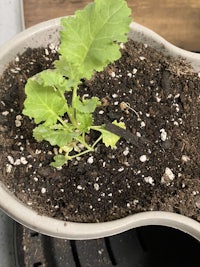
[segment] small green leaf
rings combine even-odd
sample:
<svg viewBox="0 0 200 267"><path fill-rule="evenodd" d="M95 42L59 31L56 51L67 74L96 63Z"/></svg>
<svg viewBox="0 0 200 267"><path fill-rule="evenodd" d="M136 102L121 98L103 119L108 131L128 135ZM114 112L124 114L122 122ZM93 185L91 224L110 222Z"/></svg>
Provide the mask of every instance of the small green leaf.
<svg viewBox="0 0 200 267"><path fill-rule="evenodd" d="M117 120L116 120L111 123L123 129L126 129L125 123L123 122L117 122Z"/></svg>
<svg viewBox="0 0 200 267"><path fill-rule="evenodd" d="M104 128L103 126L99 128L97 125L97 127L93 126L95 127L91 127L95 130L99 130L97 131L101 132L102 136L102 140L106 147L110 147L109 146L113 149L118 141L119 141L120 137L121 136L115 135L117 134L112 133ZM114 124L119 127L120 127L124 129L126 129L126 127L124 123L125 122L117 122L116 120L112 122Z"/></svg>
<svg viewBox="0 0 200 267"><path fill-rule="evenodd" d="M106 147L110 147L109 146L113 149L118 141L119 141L120 137L119 136L108 131L104 129L101 130L102 136L102 140Z"/></svg>
<svg viewBox="0 0 200 267"><path fill-rule="evenodd" d="M74 107L80 112L85 113L93 113L97 106L101 105L101 103L97 97L93 97L89 99L82 99L82 101L77 97L74 103Z"/></svg>
<svg viewBox="0 0 200 267"><path fill-rule="evenodd" d="M77 122L78 120L78 124L77 128L81 131L84 132L88 132L93 122L93 118L92 114L89 114L77 112L76 116Z"/></svg>
<svg viewBox="0 0 200 267"><path fill-rule="evenodd" d="M53 162L49 165L56 168L58 168L62 166L66 163L67 160L66 160L65 156L60 154L61 155L55 155L54 158L54 162Z"/></svg>
<svg viewBox="0 0 200 267"><path fill-rule="evenodd" d="M54 70L48 69L41 72L37 75L36 74L36 78L39 84L43 85L45 87L53 87L55 91L58 90L63 93L66 91L71 91L72 89L73 83L71 82L72 81L65 78L65 77L56 70Z"/></svg>
<svg viewBox="0 0 200 267"><path fill-rule="evenodd" d="M40 142L46 139L44 137L43 133L44 135L47 131L46 127L42 124L43 125L40 125L34 128L33 131L33 137L39 142Z"/></svg>
<svg viewBox="0 0 200 267"><path fill-rule="evenodd" d="M66 100L60 96L56 94L55 93L54 88L49 86L45 87L37 82L37 81L34 76L34 78L29 79L25 87L25 92L27 96L26 101L25 99L24 105L23 114L28 116L32 118L34 118L35 123L38 124L44 121L46 125L55 125L58 119L58 116L63 116L67 111L67 107Z"/></svg>

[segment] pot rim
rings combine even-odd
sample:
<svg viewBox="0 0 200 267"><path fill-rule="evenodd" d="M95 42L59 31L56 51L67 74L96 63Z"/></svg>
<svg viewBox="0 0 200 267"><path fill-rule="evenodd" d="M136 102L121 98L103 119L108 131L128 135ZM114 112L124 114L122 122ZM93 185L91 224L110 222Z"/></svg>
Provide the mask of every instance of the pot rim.
<svg viewBox="0 0 200 267"><path fill-rule="evenodd" d="M112 221L99 223L80 223L64 221L38 214L38 213L20 201L10 192L2 182L0 182L0 208L11 217L23 225L33 230L43 234L55 237L75 240L100 238L120 233L139 226L156 225L160 225L172 227L184 231L200 241L200 223L185 216L169 212L159 211L153 211L143 212L128 216L124 218ZM26 38L33 38L38 32L47 31L48 29L55 28L54 33L58 32L59 28L60 18L55 19L40 23L23 31L2 46L0 50L0 61L2 61L0 68L1 72L5 67L5 63L12 59L22 50L27 48ZM160 48L163 52L172 55L180 56L186 58L190 63L191 61L196 72L200 72L200 54L198 54L181 49L173 45L154 32L134 22L135 23L131 23L131 30L130 37L133 37L136 32L139 35L141 39L150 41L151 45L156 48ZM15 49L14 54L9 52L11 50Z"/></svg>
<svg viewBox="0 0 200 267"><path fill-rule="evenodd" d="M200 54L198 53L188 51L178 47L169 42L159 35L152 30L133 21L130 25L130 29L140 35L141 39L145 40L146 39L148 43L151 38L150 45L155 48L161 49L163 53L168 55L185 58L192 66L196 72L200 72ZM10 53L14 47L16 48L20 43L24 42L24 50L27 48L26 43L26 39L36 34L41 31L47 31L53 27L55 27L56 31L59 31L60 27L60 21L61 17L41 22L33 26L28 28L17 34L12 38L0 46L0 58L4 57L8 52L12 57L12 52ZM128 37L134 37L134 34L130 33ZM21 51L22 46L20 46L19 52ZM0 71L2 71L2 66L0 66ZM39 42L38 45L39 47Z"/></svg>
<svg viewBox="0 0 200 267"><path fill-rule="evenodd" d="M38 214L38 213L20 201L8 191L8 189L0 181L0 193L1 197L4 201L0 203L0 208L15 220L21 224L33 230L43 234L55 237L76 240L96 239L121 233L136 227L151 225L159 225L171 227L181 230L199 240L200 240L200 223L194 220L182 215L170 212L160 211L151 211L143 212L128 216L117 220L97 223L81 223L64 221L48 217L48 216Z"/></svg>

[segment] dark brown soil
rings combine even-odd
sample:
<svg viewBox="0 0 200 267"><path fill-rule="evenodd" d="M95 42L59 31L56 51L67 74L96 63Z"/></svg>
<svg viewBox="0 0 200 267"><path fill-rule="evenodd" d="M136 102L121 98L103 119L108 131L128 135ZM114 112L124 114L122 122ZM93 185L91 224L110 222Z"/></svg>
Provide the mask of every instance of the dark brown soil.
<svg viewBox="0 0 200 267"><path fill-rule="evenodd" d="M80 159L71 161L60 170L48 166L53 157L53 149L47 142L37 143L32 137L33 122L21 115L24 97L24 86L26 79L39 71L50 66L52 61L57 57L56 51L51 46L48 51L43 48L33 51L29 49L25 54L18 57L5 72L0 82L0 162L1 166L0 178L17 197L39 212L65 220L87 222L95 222L112 220L142 211L157 210L170 211L185 215L200 221L200 135L199 131L200 123L200 79L182 59L177 60L170 59L143 45L134 43L130 40L122 50L123 54L121 59L107 68L104 72L96 74L91 81L85 81L80 89L80 93L97 96L102 100L102 106L95 111L95 124L109 123L116 119L125 122L127 129L113 150L106 148L103 144L99 144L95 152L84 156ZM123 109L122 102L127 103L129 108ZM89 137L92 140L96 133L92 133Z"/></svg>

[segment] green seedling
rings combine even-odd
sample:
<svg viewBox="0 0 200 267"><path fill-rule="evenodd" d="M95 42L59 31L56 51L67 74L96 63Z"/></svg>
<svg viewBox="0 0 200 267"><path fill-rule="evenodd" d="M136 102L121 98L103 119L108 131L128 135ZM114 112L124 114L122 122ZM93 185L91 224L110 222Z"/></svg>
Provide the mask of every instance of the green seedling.
<svg viewBox="0 0 200 267"><path fill-rule="evenodd" d="M45 70L28 79L25 89L26 97L24 104L23 114L33 119L37 125L33 132L34 138L38 141L46 140L53 146L59 146L59 153L54 156L54 161L50 164L55 167L60 167L69 160L95 150L96 144L101 141L107 146L114 147L120 138L119 136L105 129L105 125L93 125L93 114L96 108L101 105L99 98L95 96L90 98L80 97L78 94L79 86L83 79L91 79L95 71L101 71L108 65L121 57L120 48L120 42L127 42L127 34L129 30L129 25L131 21L130 14L131 12L125 0L97 0L89 4L82 10L76 12L74 16L67 17L61 19L61 25L62 29L60 33L59 59L54 62L55 69L51 70ZM100 134L96 141L92 144L87 143L85 136L92 130L100 132ZM112 123L125 129L124 123L115 121Z"/></svg>

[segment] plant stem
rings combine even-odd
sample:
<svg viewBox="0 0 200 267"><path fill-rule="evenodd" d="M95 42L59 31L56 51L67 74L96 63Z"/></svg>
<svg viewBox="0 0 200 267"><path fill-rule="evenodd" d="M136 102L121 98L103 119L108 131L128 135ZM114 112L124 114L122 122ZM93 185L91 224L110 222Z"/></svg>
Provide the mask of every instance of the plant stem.
<svg viewBox="0 0 200 267"><path fill-rule="evenodd" d="M99 138L93 143L92 147L94 150L94 148L97 144L98 143L99 143L102 138L102 133Z"/></svg>
<svg viewBox="0 0 200 267"><path fill-rule="evenodd" d="M90 149L88 149L84 151L74 155L70 156L67 157L67 160L73 160L71 159L76 158L88 153L92 151L93 151L93 148L92 150L90 146Z"/></svg>
<svg viewBox="0 0 200 267"><path fill-rule="evenodd" d="M88 151L92 151L93 149L93 145L92 147L87 144L84 139L83 136L81 137L76 137L75 139L79 142L84 145L84 146L87 150Z"/></svg>
<svg viewBox="0 0 200 267"><path fill-rule="evenodd" d="M72 99L72 107L73 107L77 97L77 94L78 86L76 86L73 88Z"/></svg>

